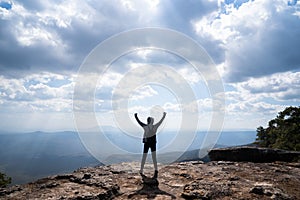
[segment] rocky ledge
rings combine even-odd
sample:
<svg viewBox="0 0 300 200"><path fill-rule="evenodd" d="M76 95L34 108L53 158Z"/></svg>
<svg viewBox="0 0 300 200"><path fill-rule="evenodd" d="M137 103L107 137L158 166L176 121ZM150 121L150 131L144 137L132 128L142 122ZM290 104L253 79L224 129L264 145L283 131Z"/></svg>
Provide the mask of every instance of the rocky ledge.
<svg viewBox="0 0 300 200"><path fill-rule="evenodd" d="M70 174L57 175L38 180L35 182L19 186L15 186L0 189L0 199L67 199L71 200L88 199L252 199L300 199L300 163L288 163L284 162L264 163L260 163L220 161L213 161L208 163L204 163L200 161L192 161L159 166L159 175L157 179L151 178L152 174L152 165L146 165L145 172L146 176L142 177L138 174L139 164L135 162L87 168L82 168Z"/></svg>
<svg viewBox="0 0 300 200"><path fill-rule="evenodd" d="M277 161L292 162L300 162L300 152L298 151L289 151L278 149L263 148L247 146L241 146L239 147L234 147L224 148L214 149L209 152L209 156L210 160L215 161L221 160L225 161L252 162L273 162Z"/></svg>

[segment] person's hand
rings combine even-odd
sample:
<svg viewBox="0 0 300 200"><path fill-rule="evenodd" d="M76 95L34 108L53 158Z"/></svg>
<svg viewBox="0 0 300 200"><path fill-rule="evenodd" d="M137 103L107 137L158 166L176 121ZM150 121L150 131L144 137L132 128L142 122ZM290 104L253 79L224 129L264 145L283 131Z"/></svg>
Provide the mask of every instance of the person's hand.
<svg viewBox="0 0 300 200"><path fill-rule="evenodd" d="M135 113L134 116L137 116L137 113Z"/></svg>
<svg viewBox="0 0 300 200"><path fill-rule="evenodd" d="M163 112L164 115L166 115L166 112Z"/></svg>

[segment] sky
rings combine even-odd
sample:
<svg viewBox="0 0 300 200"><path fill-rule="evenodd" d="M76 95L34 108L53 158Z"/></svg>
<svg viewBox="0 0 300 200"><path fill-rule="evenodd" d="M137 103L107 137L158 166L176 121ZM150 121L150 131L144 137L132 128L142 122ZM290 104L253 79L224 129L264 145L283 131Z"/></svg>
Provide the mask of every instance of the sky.
<svg viewBox="0 0 300 200"><path fill-rule="evenodd" d="M134 0L101 0L75 1L48 0L40 1L24 0L0 1L0 130L12 132L75 130L78 125L74 115L73 98L82 68L89 59L87 58L95 48L114 36L133 30L153 27L176 32L185 35L203 48L211 58L223 84L225 105L220 112L224 113L223 130L254 130L259 126L266 126L268 122L287 106L300 106L300 3L296 0ZM133 115L136 111L144 122L148 114L160 118L163 111L168 112L164 127L171 130L179 129L183 119L192 120L198 118L197 130L208 130L213 121L220 119L212 117L215 112L207 74L198 72L182 57L162 49L140 48L114 59L104 74L89 74L98 81L91 84L89 75L85 74L84 84L86 88L79 93L80 103L85 106L87 100L84 92L94 89L92 102L94 114L99 126L118 127L121 121L127 123L114 105L115 100L129 88L126 113L131 124L136 124ZM193 104L183 103L179 94L170 87L159 83L172 75L182 81L186 83L195 97ZM154 76L152 82L148 82L138 75L139 69ZM166 77L158 72L151 72L151 69L166 69ZM141 84L132 88L125 84L130 80ZM84 123L86 129L93 128L95 124L89 124L88 120ZM173 41L173 49L180 48L180 43ZM121 44L117 44L110 49L122 48ZM80 117L84 117L86 111L82 110ZM188 123L181 128L188 129ZM107 50L108 55L114 50ZM105 66L98 66L101 70ZM176 77L178 73L182 79Z"/></svg>

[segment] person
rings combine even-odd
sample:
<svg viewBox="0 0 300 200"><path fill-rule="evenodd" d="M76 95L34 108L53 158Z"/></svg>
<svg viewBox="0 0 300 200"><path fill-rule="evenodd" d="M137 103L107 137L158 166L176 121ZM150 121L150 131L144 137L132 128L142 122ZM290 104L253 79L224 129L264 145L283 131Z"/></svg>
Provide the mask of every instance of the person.
<svg viewBox="0 0 300 200"><path fill-rule="evenodd" d="M157 178L158 174L157 162L156 157L156 133L159 126L160 126L164 119L166 115L166 111L165 113L164 111L163 116L159 122L155 124L154 123L154 118L150 117L147 118L147 124L144 123L140 121L137 115L137 113L134 114L136 120L139 124L144 129L143 142L144 144L143 153L140 170L140 175L143 176L143 172L144 166L148 152L149 148L151 149L151 153L154 167L155 170L153 178Z"/></svg>

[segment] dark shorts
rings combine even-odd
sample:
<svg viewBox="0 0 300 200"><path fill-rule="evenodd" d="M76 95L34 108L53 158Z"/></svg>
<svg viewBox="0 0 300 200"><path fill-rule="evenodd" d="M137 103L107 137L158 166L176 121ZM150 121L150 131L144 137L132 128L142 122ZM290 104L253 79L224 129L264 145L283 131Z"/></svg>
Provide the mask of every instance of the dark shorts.
<svg viewBox="0 0 300 200"><path fill-rule="evenodd" d="M148 142L146 143L144 143L144 148L143 153L148 153L149 147L151 150L151 152L156 151L156 142L150 142L152 143Z"/></svg>

